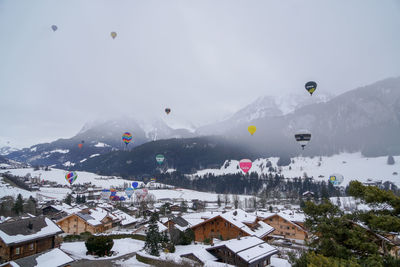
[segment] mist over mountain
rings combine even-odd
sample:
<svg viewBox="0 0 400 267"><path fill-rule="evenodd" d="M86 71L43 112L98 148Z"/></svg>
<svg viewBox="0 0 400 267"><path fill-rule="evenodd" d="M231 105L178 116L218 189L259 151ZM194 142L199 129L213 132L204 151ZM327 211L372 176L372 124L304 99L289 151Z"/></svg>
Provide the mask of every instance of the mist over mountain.
<svg viewBox="0 0 400 267"><path fill-rule="evenodd" d="M40 144L6 154L7 158L35 165L49 165L66 168L75 165L91 171L107 171L107 174L112 173L112 169L97 169L94 165L105 165L104 158L98 156L107 154L107 165L122 167L121 173L147 173L153 171L150 167L127 166L113 163L123 157L126 163L131 154L122 151L132 149L132 157L138 157L136 147L140 146L141 156L154 165L154 153L166 153L169 144L177 154L177 139L189 138L189 141L184 139L180 141L186 144L209 142L211 135L221 137L212 139L214 145L218 147L218 154L227 157L214 162L210 161L197 163L197 158L206 157L214 160L214 150L194 150L188 154L183 152L186 160L194 162L191 166L185 165L184 170L198 169L211 164L219 164L226 159L239 159L235 155L246 157L242 152L246 150L249 158L257 156L261 157L280 156L289 157L299 155L309 156L337 154L343 152L361 152L366 156L400 155L400 77L383 80L367 86L356 89L334 97L316 93L311 97L305 93L301 96L269 97L262 97L237 112L226 120L201 127L197 129L173 128L168 125L175 123L172 119L123 117L93 121L85 124L79 133L68 139L60 139L53 142ZM312 133L311 141L303 151L295 141L294 133L305 128ZM126 147L120 138L126 130L133 134L133 141ZM258 129L252 137L247 130L248 125L255 125ZM77 145L84 141L82 149ZM177 158L173 165L179 166ZM190 141L192 137L197 137L196 141ZM150 146L141 145L152 142ZM232 154L226 153L224 149Z"/></svg>

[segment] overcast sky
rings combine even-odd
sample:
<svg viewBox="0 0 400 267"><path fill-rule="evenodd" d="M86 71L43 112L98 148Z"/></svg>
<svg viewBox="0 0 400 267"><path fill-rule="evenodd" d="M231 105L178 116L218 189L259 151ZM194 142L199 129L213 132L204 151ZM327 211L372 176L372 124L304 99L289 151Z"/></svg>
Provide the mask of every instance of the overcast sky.
<svg viewBox="0 0 400 267"><path fill-rule="evenodd" d="M310 80L318 81L318 92L339 93L389 77L400 75L400 0L324 0L263 1L221 0L200 1L146 0L139 1L103 0L0 0L0 144L10 141L11 146L21 147L75 135L85 122L103 116L165 116L163 111L166 106L173 108L171 114L177 122L201 125L224 117L250 103L260 96L304 92L304 83ZM112 30L119 35L113 40L110 36ZM51 29L52 24L59 26L55 33Z"/></svg>

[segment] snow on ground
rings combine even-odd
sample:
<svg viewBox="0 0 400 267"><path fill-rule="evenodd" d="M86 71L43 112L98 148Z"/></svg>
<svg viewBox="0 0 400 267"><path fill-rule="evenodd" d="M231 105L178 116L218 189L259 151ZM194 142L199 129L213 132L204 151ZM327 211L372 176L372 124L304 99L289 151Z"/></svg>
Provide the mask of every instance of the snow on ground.
<svg viewBox="0 0 400 267"><path fill-rule="evenodd" d="M400 187L400 156L394 156L395 165L387 165L387 156L371 158L364 157L359 153L343 153L329 157L321 157L321 166L318 166L320 161L320 157L315 157L311 158L305 157L296 157L291 159L295 162L287 166L282 167L282 174L287 178L301 177L306 173L309 177L313 177L317 181L328 181L328 176L334 173L341 173L344 177L343 186L345 186L352 180L358 180L365 183L369 179L376 180L391 181ZM230 174L235 173L242 172L238 166L239 161L235 160L227 160L220 169L203 169L191 176L203 176L209 173L216 175ZM274 168L280 169L277 165L278 158L274 157L273 158L257 159L253 161L253 165L249 172L254 172L268 174L269 171L266 165L269 160ZM322 175L324 177L318 178Z"/></svg>
<svg viewBox="0 0 400 267"><path fill-rule="evenodd" d="M217 201L217 198L218 194L214 193L203 192L186 189L185 189L178 188L173 190L169 189L163 189L149 190L149 194L150 193L154 194L157 199L164 198L182 198L189 201L193 199L196 199L204 201ZM254 196L248 195L239 195L239 199L243 202L245 198L251 198ZM231 196L230 199L231 201Z"/></svg>
<svg viewBox="0 0 400 267"><path fill-rule="evenodd" d="M96 260L111 259L122 256L127 254L136 252L142 249L144 245L144 241L137 240L130 238L126 238L122 239L114 239L114 244L112 250L117 253L113 256L107 257L96 257L92 255L86 255L87 250L84 242L66 242L61 244L61 249L72 257L76 260L83 259Z"/></svg>
<svg viewBox="0 0 400 267"><path fill-rule="evenodd" d="M68 193L71 193L71 189L67 188L63 188L47 187L41 187L39 191L40 192L36 192L36 196L38 197L42 197L44 199L48 199L61 200L65 199L65 198Z"/></svg>
<svg viewBox="0 0 400 267"><path fill-rule="evenodd" d="M35 171L31 168L22 168L19 169L0 170L0 173L9 171L13 175L24 176L28 173L30 173L32 177L39 177L40 174L40 179L44 180L57 182L58 184L65 185L69 185L65 178L67 171L59 169L52 169L48 171L41 170ZM78 178L73 184L81 184L90 182L94 185L104 188L123 186L124 182L131 184L132 181L122 179L117 177L107 176L102 176L92 173L87 172L77 171Z"/></svg>
<svg viewBox="0 0 400 267"><path fill-rule="evenodd" d="M69 150L68 149L62 150L64 149L55 149L57 150L53 150L49 152L46 153L58 153L65 154L69 152Z"/></svg>
<svg viewBox="0 0 400 267"><path fill-rule="evenodd" d="M31 196L36 197L36 193L27 191L27 190L22 189L15 187L12 186L5 182L4 182L2 177L0 177L0 198L7 196L12 196L15 198L19 195L17 194L21 194L23 198L28 198Z"/></svg>
<svg viewBox="0 0 400 267"><path fill-rule="evenodd" d="M98 142L98 143L93 146L95 147L110 147L110 145L100 142Z"/></svg>
<svg viewBox="0 0 400 267"><path fill-rule="evenodd" d="M89 157L91 158L96 157L101 155L99 154L93 154Z"/></svg>

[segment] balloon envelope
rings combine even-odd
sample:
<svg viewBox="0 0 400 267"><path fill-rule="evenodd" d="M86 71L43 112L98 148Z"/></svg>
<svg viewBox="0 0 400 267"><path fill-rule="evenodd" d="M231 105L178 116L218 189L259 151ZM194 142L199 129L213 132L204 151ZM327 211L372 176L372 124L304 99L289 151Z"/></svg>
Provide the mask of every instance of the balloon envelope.
<svg viewBox="0 0 400 267"><path fill-rule="evenodd" d="M55 25L52 25L51 27L54 32L59 28Z"/></svg>
<svg viewBox="0 0 400 267"><path fill-rule="evenodd" d="M111 191L107 189L103 189L105 190L102 190L101 194L101 198L104 199L109 199L111 194Z"/></svg>
<svg viewBox="0 0 400 267"><path fill-rule="evenodd" d="M65 178L67 181L68 182L72 185L73 183L77 178L77 173L73 171L69 172L65 175Z"/></svg>
<svg viewBox="0 0 400 267"><path fill-rule="evenodd" d="M251 166L252 168L252 164L251 160L247 159L243 159L239 161L239 166L245 174L246 173L250 170Z"/></svg>
<svg viewBox="0 0 400 267"><path fill-rule="evenodd" d="M343 175L339 174L331 174L329 178L329 182L331 182L334 186L338 186L342 183L344 179Z"/></svg>
<svg viewBox="0 0 400 267"><path fill-rule="evenodd" d="M117 33L115 32L111 32L111 34L110 34L113 39L115 39L117 35Z"/></svg>
<svg viewBox="0 0 400 267"><path fill-rule="evenodd" d="M171 109L169 108L165 108L165 111L167 115L171 112Z"/></svg>
<svg viewBox="0 0 400 267"><path fill-rule="evenodd" d="M77 145L79 146L77 147L82 148L83 146L83 144L81 143Z"/></svg>
<svg viewBox="0 0 400 267"><path fill-rule="evenodd" d="M308 144L311 139L311 133L306 130L302 130L295 134L295 138L297 142L301 145L302 149Z"/></svg>
<svg viewBox="0 0 400 267"><path fill-rule="evenodd" d="M125 132L122 136L122 138L123 142L127 145L131 142L132 138L132 134L128 132Z"/></svg>
<svg viewBox="0 0 400 267"><path fill-rule="evenodd" d="M248 129L249 132L252 136L256 131L256 126L249 126Z"/></svg>
<svg viewBox="0 0 400 267"><path fill-rule="evenodd" d="M313 81L310 81L306 83L305 86L306 90L310 93L311 96L313 94L317 87L317 83Z"/></svg>
<svg viewBox="0 0 400 267"><path fill-rule="evenodd" d="M165 158L162 154L158 154L157 156L156 154L156 159L157 163L161 165L163 162Z"/></svg>
<svg viewBox="0 0 400 267"><path fill-rule="evenodd" d="M126 187L125 192L129 199L130 197L131 199L132 194L133 196L134 190L133 188L127 188Z"/></svg>
<svg viewBox="0 0 400 267"><path fill-rule="evenodd" d="M138 182L132 182L132 187L136 189L138 186L139 185Z"/></svg>

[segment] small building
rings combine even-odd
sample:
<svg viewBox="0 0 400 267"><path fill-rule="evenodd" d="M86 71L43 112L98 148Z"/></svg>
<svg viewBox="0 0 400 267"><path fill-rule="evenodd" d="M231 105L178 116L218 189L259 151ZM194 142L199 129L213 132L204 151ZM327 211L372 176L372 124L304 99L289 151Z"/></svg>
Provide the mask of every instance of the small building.
<svg viewBox="0 0 400 267"><path fill-rule="evenodd" d="M295 241L299 241L301 243L308 238L308 233L304 227L304 223L305 217L303 213L295 213L292 211L283 211L278 213L268 213L258 212L257 214L258 220L262 221L274 227L274 231L269 236L269 238L280 239L287 239Z"/></svg>
<svg viewBox="0 0 400 267"><path fill-rule="evenodd" d="M260 238L266 239L268 235L274 231L274 228L266 223L257 220L257 217L242 210L238 209L232 211L216 215L191 227L194 232L196 241L203 241L206 239L220 238L218 239L226 240L246 236L256 236Z"/></svg>
<svg viewBox="0 0 400 267"><path fill-rule="evenodd" d="M41 266L64 267L70 267L70 263L75 260L58 248L50 250L37 254L12 261L4 265L4 267L29 267Z"/></svg>
<svg viewBox="0 0 400 267"><path fill-rule="evenodd" d="M0 257L2 262L14 260L43 252L49 249L55 248L59 246L56 236L64 232L52 221L44 216L37 216L39 217L28 218L0 224Z"/></svg>
<svg viewBox="0 0 400 267"><path fill-rule="evenodd" d="M302 196L307 199L310 199L314 197L314 193L310 191L307 191L303 193Z"/></svg>
<svg viewBox="0 0 400 267"><path fill-rule="evenodd" d="M257 237L253 236L247 236L241 238L224 241L215 246L205 249L209 252L214 256L219 259L219 261L240 267L255 267L268 266L271 262L271 256L278 253L277 249L271 246L261 239Z"/></svg>

